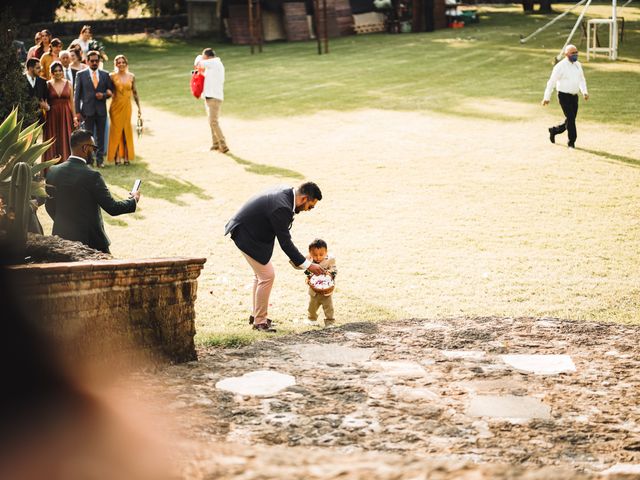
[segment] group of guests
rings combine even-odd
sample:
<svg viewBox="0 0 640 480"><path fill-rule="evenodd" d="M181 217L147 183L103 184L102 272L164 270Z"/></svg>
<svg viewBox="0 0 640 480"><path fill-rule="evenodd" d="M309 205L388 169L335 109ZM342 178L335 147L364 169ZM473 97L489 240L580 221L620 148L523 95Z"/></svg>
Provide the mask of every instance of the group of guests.
<svg viewBox="0 0 640 480"><path fill-rule="evenodd" d="M102 62L108 59L101 50L92 49L92 32L90 26L85 25L81 30L79 37L71 42L66 51L61 40L53 37L49 29L38 32L35 37L35 45L28 50L26 65L26 87L29 94L37 99L39 106L39 120L44 123L43 140L54 139L53 143L42 159L48 160L58 157L64 162L70 155L70 138L73 131L80 127L94 133L98 147L95 157L96 167L104 167L105 157L117 165L123 164L128 165L135 157L133 137L131 97L135 100L140 118L141 110L134 74L129 71L127 57L118 54L114 59L114 70L110 74L102 69ZM107 99L112 100L107 111ZM89 165L93 164L95 158L91 158Z"/></svg>

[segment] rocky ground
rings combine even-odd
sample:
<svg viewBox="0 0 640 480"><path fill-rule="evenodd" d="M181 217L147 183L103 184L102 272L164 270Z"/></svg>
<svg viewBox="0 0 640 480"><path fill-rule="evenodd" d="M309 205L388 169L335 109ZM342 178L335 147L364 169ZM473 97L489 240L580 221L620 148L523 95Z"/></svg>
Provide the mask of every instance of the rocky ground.
<svg viewBox="0 0 640 480"><path fill-rule="evenodd" d="M447 478L589 478L607 475L611 478L640 478L640 392L638 327L530 318L466 318L435 322L415 319L390 323L358 323L286 337L268 338L245 348L200 350L198 362L167 367L153 374L140 375L135 381L146 393L170 402L168 408L198 446L192 449L189 478ZM560 357L534 357L534 367L520 365L517 355L564 355ZM255 375L248 383L229 387L230 379L248 374Z"/></svg>

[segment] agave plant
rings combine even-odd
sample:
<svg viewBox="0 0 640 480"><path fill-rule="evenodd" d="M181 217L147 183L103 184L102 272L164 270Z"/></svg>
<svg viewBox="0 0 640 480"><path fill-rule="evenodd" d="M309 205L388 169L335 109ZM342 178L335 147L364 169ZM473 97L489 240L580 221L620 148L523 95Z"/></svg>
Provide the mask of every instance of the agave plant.
<svg viewBox="0 0 640 480"><path fill-rule="evenodd" d="M46 197L45 182L39 175L43 170L57 163L60 157L44 162L38 162L41 156L53 144L54 138L41 143L36 142L44 127L36 122L23 129L23 121L18 119L18 111L16 107L0 125L0 195L8 200L12 172L15 165L22 162L26 163L31 168L31 184L29 193L31 197Z"/></svg>

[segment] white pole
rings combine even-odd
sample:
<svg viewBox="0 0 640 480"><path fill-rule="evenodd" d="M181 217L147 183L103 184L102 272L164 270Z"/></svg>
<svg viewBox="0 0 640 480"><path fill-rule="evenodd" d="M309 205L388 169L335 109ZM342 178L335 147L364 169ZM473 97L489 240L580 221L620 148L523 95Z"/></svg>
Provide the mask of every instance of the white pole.
<svg viewBox="0 0 640 480"><path fill-rule="evenodd" d="M523 44L533 37L553 24L568 14L574 9L584 3L587 0L581 0L564 12L560 14L555 18L550 21L525 38L520 38L520 43Z"/></svg>
<svg viewBox="0 0 640 480"><path fill-rule="evenodd" d="M575 23L575 24L568 37L560 52L556 57L556 60L560 60L564 54L564 50L571 40L574 34L581 22L592 0L588 0L584 6L582 11Z"/></svg>
<svg viewBox="0 0 640 480"><path fill-rule="evenodd" d="M616 0L612 0L612 18L611 33L610 44L611 54L610 58L613 60L617 60L618 41L617 20L616 4Z"/></svg>

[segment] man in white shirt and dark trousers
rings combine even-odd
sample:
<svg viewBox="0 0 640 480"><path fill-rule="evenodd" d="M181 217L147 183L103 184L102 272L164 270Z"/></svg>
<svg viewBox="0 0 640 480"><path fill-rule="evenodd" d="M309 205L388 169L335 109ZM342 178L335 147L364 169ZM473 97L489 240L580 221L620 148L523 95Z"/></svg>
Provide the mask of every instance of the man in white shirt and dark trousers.
<svg viewBox="0 0 640 480"><path fill-rule="evenodd" d="M562 133L567 129L568 135L568 146L575 149L575 143L577 136L576 124L575 122L578 110L578 93L581 93L586 101L589 97L587 90L586 80L580 62L578 62L578 50L574 45L568 44L565 49L565 58L556 64L552 71L551 75L547 84L542 103L543 106L548 106L553 88L557 89L559 102L565 116L564 123L549 128L550 141L555 144L555 136Z"/></svg>
<svg viewBox="0 0 640 480"><path fill-rule="evenodd" d="M204 84L203 95L205 99L205 108L208 116L212 139L212 143L211 150L218 150L222 153L228 152L229 148L227 147L225 138L219 124L219 117L222 103L224 98L223 91L225 76L225 69L220 59L210 47L203 50L202 54L197 56L194 62L195 67L204 70L205 79Z"/></svg>

